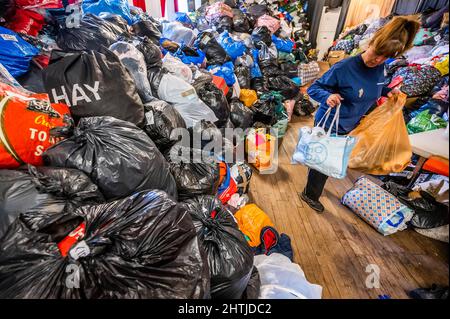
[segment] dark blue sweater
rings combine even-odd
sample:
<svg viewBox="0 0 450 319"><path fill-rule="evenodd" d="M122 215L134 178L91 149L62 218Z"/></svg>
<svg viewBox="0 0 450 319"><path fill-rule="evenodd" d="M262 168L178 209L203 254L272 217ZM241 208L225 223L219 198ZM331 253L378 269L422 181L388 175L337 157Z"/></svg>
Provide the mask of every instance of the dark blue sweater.
<svg viewBox="0 0 450 319"><path fill-rule="evenodd" d="M322 118L329 107L325 102L331 94L337 93L341 95L344 99L341 103L339 123L339 134L346 134L353 130L359 123L361 119L380 96L385 95L390 91L385 86L385 69L384 64L373 68L367 67L362 59L361 54L341 61L332 66L322 77L313 83L307 91L311 98L320 103L320 106L316 113L315 118L316 123ZM336 110L333 110L325 126L328 129ZM333 128L333 134L336 129Z"/></svg>

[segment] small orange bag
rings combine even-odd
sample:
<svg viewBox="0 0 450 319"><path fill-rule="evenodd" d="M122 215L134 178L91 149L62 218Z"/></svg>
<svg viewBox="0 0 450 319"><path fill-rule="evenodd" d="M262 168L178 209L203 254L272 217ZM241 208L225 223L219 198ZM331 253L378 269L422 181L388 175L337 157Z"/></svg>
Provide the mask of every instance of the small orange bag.
<svg viewBox="0 0 450 319"><path fill-rule="evenodd" d="M49 147L62 139L54 137L50 134L50 130L54 128L70 125L70 112L68 106L61 104L50 104L47 94L31 94L3 83L0 83L0 168L16 168L25 163L37 166L43 165L42 154Z"/></svg>
<svg viewBox="0 0 450 319"><path fill-rule="evenodd" d="M235 217L238 223L240 230L247 236L249 245L252 247L258 247L261 243L260 235L263 228L269 226L274 227L273 223L265 212L260 209L256 204L250 204L245 206L235 213Z"/></svg>

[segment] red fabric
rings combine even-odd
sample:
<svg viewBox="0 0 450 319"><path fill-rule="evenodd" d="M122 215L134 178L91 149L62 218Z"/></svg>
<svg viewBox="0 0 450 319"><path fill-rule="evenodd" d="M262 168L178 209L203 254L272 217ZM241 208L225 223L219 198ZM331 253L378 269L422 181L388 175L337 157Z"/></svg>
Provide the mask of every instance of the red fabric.
<svg viewBox="0 0 450 319"><path fill-rule="evenodd" d="M16 0L15 2L18 7L27 8L39 8L50 9L61 8L63 7L62 2L62 0Z"/></svg>
<svg viewBox="0 0 450 319"><path fill-rule="evenodd" d="M145 12L146 12L146 5L145 0L133 0L133 5L140 8Z"/></svg>
<svg viewBox="0 0 450 319"><path fill-rule="evenodd" d="M179 10L178 4L178 0L174 0L174 6L175 12L178 12Z"/></svg>
<svg viewBox="0 0 450 319"><path fill-rule="evenodd" d="M424 170L438 174L449 177L449 164L448 160L443 159L436 157L430 157L425 163L422 168Z"/></svg>
<svg viewBox="0 0 450 319"><path fill-rule="evenodd" d="M43 27L45 23L44 17L40 14L36 12L30 10L17 8L15 15L11 18L7 25L8 28L18 33L22 33L33 36L37 36Z"/></svg>
<svg viewBox="0 0 450 319"><path fill-rule="evenodd" d="M162 17L165 17L165 12L166 0L160 0L161 6Z"/></svg>
<svg viewBox="0 0 450 319"><path fill-rule="evenodd" d="M277 237L275 233L269 229L265 230L262 237L264 247L265 249L265 253L267 256L267 254L273 246L274 247L277 243Z"/></svg>

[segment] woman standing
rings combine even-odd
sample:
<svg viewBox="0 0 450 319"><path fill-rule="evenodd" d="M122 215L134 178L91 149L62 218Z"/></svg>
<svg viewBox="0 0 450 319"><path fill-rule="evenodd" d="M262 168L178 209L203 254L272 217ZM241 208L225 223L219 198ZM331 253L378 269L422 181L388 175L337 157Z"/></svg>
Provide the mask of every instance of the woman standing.
<svg viewBox="0 0 450 319"><path fill-rule="evenodd" d="M307 92L311 98L321 104L315 116L316 124L320 121L329 107L334 108L341 104L338 132L339 135L345 135L351 132L359 123L362 118L380 96L390 96L399 92L398 89L391 91L385 87L385 60L397 57L412 47L413 41L420 26L417 17L396 17L377 32L370 41L368 49L364 53L344 60L332 66L320 79L313 83ZM324 207L319 201L328 177L320 172L310 169L308 175L307 185L300 196L310 207L318 212L324 212ZM335 113L334 109L324 127L328 130ZM332 132L336 133L334 127Z"/></svg>

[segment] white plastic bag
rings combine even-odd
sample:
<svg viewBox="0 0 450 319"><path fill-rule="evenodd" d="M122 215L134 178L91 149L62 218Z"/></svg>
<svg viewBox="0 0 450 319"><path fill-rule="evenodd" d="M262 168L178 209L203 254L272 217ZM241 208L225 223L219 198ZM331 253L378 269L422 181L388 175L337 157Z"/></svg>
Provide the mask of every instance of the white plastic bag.
<svg viewBox="0 0 450 319"><path fill-rule="evenodd" d="M208 121L215 122L218 120L214 113L204 102L200 100L193 86L182 79L169 73L162 77L158 90L158 95L160 99L172 104L184 119L187 127L191 127L203 119Z"/></svg>
<svg viewBox="0 0 450 319"><path fill-rule="evenodd" d="M350 155L357 141L356 137L346 136L331 136L332 127L336 124L336 132L338 132L339 122L339 116L340 106L337 106L335 115L327 133L324 128L330 115L332 108L329 108L316 127L312 128L308 127L304 127L300 129L299 140L291 162L302 164L320 172L328 176L340 179L343 179L346 175ZM319 125L323 122L322 126Z"/></svg>
<svg viewBox="0 0 450 319"><path fill-rule="evenodd" d="M299 265L291 262L289 258L279 253L273 253L268 256L266 255L256 255L254 259L254 264L257 268L260 276L261 284L259 299L321 299L322 293L322 287L316 284L312 284L307 280L303 271Z"/></svg>
<svg viewBox="0 0 450 319"><path fill-rule="evenodd" d="M175 57L174 57L169 53L167 53L163 59L163 67L167 69L170 73L180 78L189 83L191 83L193 78L193 74L191 69L179 59Z"/></svg>

